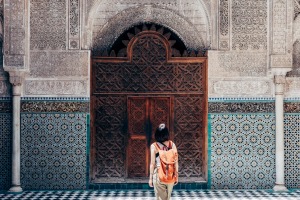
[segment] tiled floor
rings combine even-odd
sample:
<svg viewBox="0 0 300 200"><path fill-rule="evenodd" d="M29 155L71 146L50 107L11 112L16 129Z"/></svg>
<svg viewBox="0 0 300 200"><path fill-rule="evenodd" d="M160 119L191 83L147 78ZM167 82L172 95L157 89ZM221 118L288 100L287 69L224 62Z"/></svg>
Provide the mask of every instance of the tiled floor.
<svg viewBox="0 0 300 200"><path fill-rule="evenodd" d="M154 196L154 192L151 190L106 190L104 191L26 191L20 194L9 194L4 192L0 193L0 199L3 200L128 200L132 199L145 200L155 199ZM205 200L241 200L245 199L252 200L300 200L300 189L298 190L291 190L288 192L284 192L280 193L269 190L241 190L239 191L235 190L231 191L227 190L218 190L214 191L210 190L191 190L187 191L181 190L177 190L173 191L171 200L190 200L194 199Z"/></svg>

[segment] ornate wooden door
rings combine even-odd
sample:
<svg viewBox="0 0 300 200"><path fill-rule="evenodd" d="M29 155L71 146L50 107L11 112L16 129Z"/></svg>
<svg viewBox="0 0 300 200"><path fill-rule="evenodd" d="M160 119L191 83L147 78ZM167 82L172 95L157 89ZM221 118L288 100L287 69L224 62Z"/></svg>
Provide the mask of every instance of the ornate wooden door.
<svg viewBox="0 0 300 200"><path fill-rule="evenodd" d="M128 177L148 177L149 163L149 147L156 127L163 122L170 128L171 136L178 148L179 160L179 173L182 181L197 181L207 176L207 138L206 134L207 122L207 79L206 58L192 52L188 57L187 52L176 49L173 38L162 28L150 27L136 28L127 32L128 40L120 41L127 47L99 57L93 57L92 71L91 114L91 182L97 183L123 181Z"/></svg>
<svg viewBox="0 0 300 200"><path fill-rule="evenodd" d="M150 159L150 155L149 146L153 142L154 138L155 129L161 123L165 123L167 127L170 127L172 117L171 108L171 97L128 97L128 137L129 135L127 150L127 174L129 178L138 177L147 177L148 175Z"/></svg>

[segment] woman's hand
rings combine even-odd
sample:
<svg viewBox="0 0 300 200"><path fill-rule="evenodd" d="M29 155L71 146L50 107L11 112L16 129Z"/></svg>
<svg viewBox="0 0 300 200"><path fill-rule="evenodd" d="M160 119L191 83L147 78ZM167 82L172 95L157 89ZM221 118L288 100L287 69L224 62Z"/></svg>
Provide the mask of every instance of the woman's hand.
<svg viewBox="0 0 300 200"><path fill-rule="evenodd" d="M179 184L178 183L178 179L177 179L174 184L175 185Z"/></svg>
<svg viewBox="0 0 300 200"><path fill-rule="evenodd" d="M149 179L149 186L152 187L153 187L153 180L152 179L153 178Z"/></svg>
<svg viewBox="0 0 300 200"><path fill-rule="evenodd" d="M178 173L177 171L176 180L174 183L174 185L177 185L178 183Z"/></svg>

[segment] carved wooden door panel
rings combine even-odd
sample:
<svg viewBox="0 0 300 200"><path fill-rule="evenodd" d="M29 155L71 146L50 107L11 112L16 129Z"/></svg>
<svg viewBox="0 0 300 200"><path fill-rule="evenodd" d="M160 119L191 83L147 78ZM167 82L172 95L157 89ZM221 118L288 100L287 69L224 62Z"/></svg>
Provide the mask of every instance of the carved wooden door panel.
<svg viewBox="0 0 300 200"><path fill-rule="evenodd" d="M166 123L167 127L170 127L171 115L171 98L167 97L128 97L128 133L127 160L127 173L128 177L132 178L137 177L147 177L149 174L150 152L149 146L154 140L154 135L156 127L161 123Z"/></svg>

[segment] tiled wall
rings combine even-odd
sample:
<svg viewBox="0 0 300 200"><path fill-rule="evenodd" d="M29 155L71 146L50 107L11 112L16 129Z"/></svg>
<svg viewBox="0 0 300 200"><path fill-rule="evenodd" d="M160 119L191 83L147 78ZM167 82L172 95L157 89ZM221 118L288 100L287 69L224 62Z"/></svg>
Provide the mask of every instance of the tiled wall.
<svg viewBox="0 0 300 200"><path fill-rule="evenodd" d="M275 139L276 135L275 128L275 106L274 101L255 101L253 98L250 102L233 100L227 101L219 99L209 102L208 130L209 134L209 157L209 178L208 187L214 189L272 189L275 183ZM285 183L288 188L300 188L300 102L296 101L290 102L286 100L284 105L285 113L284 119L285 137Z"/></svg>
<svg viewBox="0 0 300 200"><path fill-rule="evenodd" d="M275 118L273 114L263 114L259 113L239 114L232 113L230 114L210 114L209 119L211 131L210 134L210 160L210 184L212 189L270 189L274 186L275 180Z"/></svg>
<svg viewBox="0 0 300 200"><path fill-rule="evenodd" d="M300 188L300 113L286 113L285 116L284 120L285 134L284 139L285 137L285 181L286 187L291 188Z"/></svg>
<svg viewBox="0 0 300 200"><path fill-rule="evenodd" d="M12 108L11 99L7 98L1 98L0 96L0 153L0 190L7 190L10 188L11 184L11 158L12 138Z"/></svg>
<svg viewBox="0 0 300 200"><path fill-rule="evenodd" d="M88 119L88 102L45 101L23 101L21 105L21 183L23 189L83 189L87 188L87 167L88 153L87 144L89 124Z"/></svg>

